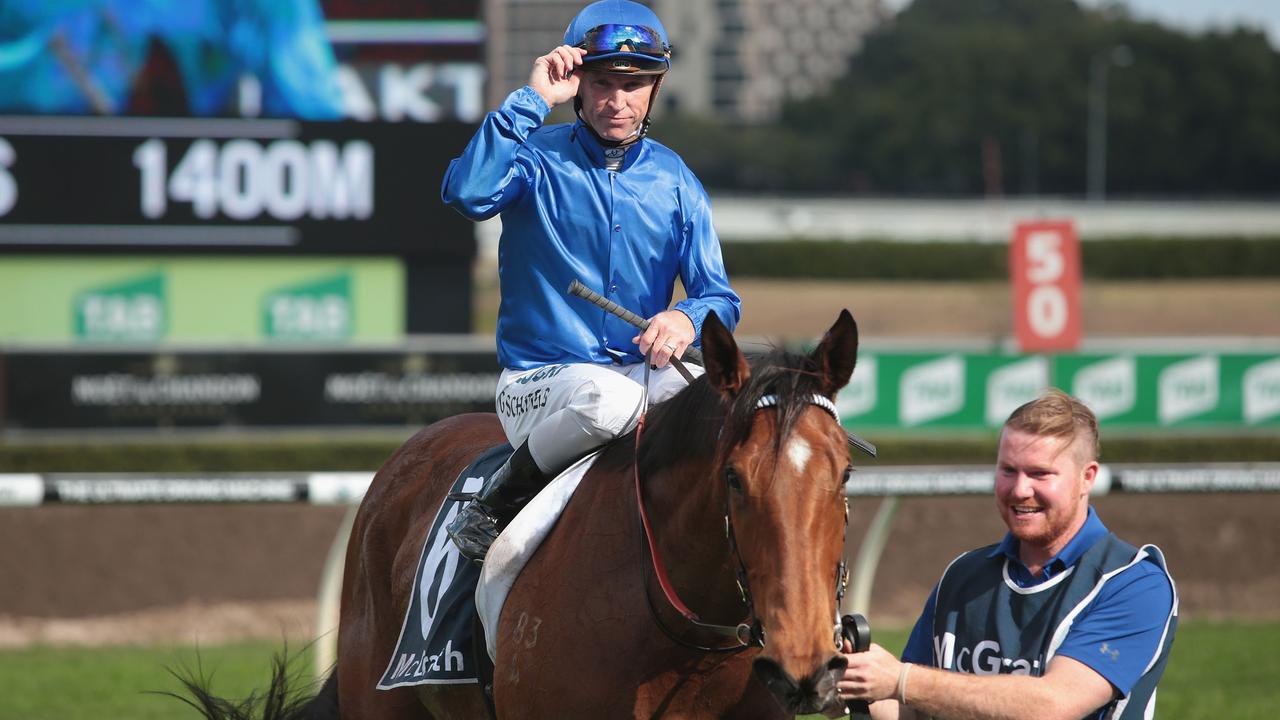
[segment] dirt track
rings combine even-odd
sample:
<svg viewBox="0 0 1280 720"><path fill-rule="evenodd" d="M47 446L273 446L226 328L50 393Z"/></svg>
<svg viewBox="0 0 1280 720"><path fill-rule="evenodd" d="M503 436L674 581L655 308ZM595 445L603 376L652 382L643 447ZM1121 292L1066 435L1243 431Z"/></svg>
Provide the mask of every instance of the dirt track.
<svg viewBox="0 0 1280 720"><path fill-rule="evenodd" d="M297 506L177 506L0 508L0 647L44 643L213 642L248 637L307 637L311 631L321 567L344 509ZM1280 617L1280 575L1264 560L1280 555L1280 494L1113 496L1096 502L1105 523L1131 542L1157 542L1165 551L1180 589L1185 617ZM739 333L774 338L813 336L832 321L835 308L849 306L859 318L864 336L994 337L1008 335L1008 301L1000 284L932 285L739 282L747 313ZM1090 288L1085 305L1085 332L1098 336L1227 335L1280 337L1280 283L1115 284ZM874 623L897 624L910 621L943 566L960 551L998 539L1003 529L987 497L907 499L899 510L889 548L880 566L870 614ZM853 505L852 528L866 527L876 500Z"/></svg>
<svg viewBox="0 0 1280 720"><path fill-rule="evenodd" d="M885 283L826 281L802 282L747 280L733 283L743 298L743 319L737 331L741 335L786 338L818 337L833 321L841 306L853 312L863 337L973 338L1001 338L1013 335L1008 284L1001 282L973 283ZM1280 338L1280 282L1246 280L1178 282L1086 282L1082 299L1083 328L1086 337L1245 336Z"/></svg>
<svg viewBox="0 0 1280 720"><path fill-rule="evenodd" d="M63 644L193 642L208 644L241 638L307 638L314 627L314 603L322 564L343 509L294 506L186 506L52 507L0 510L0 609L0 647L45 643ZM1258 565L1257 559L1280 556L1280 495L1216 495L1113 496L1094 503L1106 523L1124 538L1161 545L1179 584L1184 617L1280 618L1280 574ZM907 498L899 509L888 549L880 565L870 611L874 622L893 625L909 622L943 566L961 551L998 539L1003 529L987 497ZM851 526L855 547L880 500L865 500L852 505Z"/></svg>

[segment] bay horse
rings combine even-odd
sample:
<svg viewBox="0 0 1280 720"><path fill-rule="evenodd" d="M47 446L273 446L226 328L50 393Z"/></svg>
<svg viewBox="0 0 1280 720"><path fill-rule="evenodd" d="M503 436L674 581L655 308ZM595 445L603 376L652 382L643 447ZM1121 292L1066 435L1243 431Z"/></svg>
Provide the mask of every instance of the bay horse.
<svg viewBox="0 0 1280 720"><path fill-rule="evenodd" d="M605 447L581 482L556 526L522 571L506 600L499 622L493 696L498 718L786 718L839 708L835 685L846 664L837 651L837 604L843 581L842 553L847 510L842 489L852 470L846 438L831 402L854 370L858 341L856 323L845 310L810 355L777 351L751 365L714 313L708 315L702 334L705 373L680 393L653 408L637 430ZM275 718L341 717L345 720L410 720L488 717L479 685L428 685L375 691L397 641L426 533L453 480L473 458L506 440L494 414L467 414L434 423L407 441L378 471L358 511L347 551L339 629L337 666L316 697L302 703L278 703ZM738 629L736 638L710 633L706 624ZM667 586L654 574L666 566ZM651 525L648 542L642 514Z"/></svg>

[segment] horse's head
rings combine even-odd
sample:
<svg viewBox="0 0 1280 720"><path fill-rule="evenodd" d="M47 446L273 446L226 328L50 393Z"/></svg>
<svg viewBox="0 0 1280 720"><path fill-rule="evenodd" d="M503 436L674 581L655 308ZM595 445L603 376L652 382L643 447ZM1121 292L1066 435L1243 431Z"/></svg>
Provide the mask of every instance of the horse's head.
<svg viewBox="0 0 1280 720"><path fill-rule="evenodd" d="M835 416L834 396L848 381L855 366L858 341L856 324L848 311L843 311L812 354L786 363L758 365L753 372L728 331L710 313L702 337L707 377L730 404L716 466L727 485L729 514L756 620L764 632L764 645L752 668L788 712L800 714L818 712L837 706L836 682L847 664L836 651L837 586L846 521L843 487L852 469L846 435Z"/></svg>

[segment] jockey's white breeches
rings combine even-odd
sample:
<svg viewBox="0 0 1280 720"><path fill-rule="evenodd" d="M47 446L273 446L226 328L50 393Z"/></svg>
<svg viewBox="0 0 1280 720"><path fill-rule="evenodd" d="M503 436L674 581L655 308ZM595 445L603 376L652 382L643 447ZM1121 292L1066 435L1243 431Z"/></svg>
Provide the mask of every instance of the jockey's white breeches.
<svg viewBox="0 0 1280 720"><path fill-rule="evenodd" d="M643 363L624 365L606 365L572 363L552 365L526 370L504 370L499 377L496 395L496 410L507 438L515 448L528 439L531 456L544 472L557 473L585 454L634 428L640 416L645 372ZM675 368L669 365L659 370L650 370L648 403L652 404L668 399L688 384ZM704 372L702 367L686 363L686 368L696 377Z"/></svg>

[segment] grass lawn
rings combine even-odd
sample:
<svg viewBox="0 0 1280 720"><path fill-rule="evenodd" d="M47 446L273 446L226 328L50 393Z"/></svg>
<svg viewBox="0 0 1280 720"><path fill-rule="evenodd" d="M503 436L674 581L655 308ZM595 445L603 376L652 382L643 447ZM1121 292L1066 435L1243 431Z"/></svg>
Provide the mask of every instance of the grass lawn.
<svg viewBox="0 0 1280 720"><path fill-rule="evenodd" d="M0 720L163 720L195 717L195 713L173 698L157 695L152 691L177 691L179 684L164 668L196 665L196 648L36 648L0 651ZM1184 720L1212 717L1240 720L1272 720L1280 707L1280 689L1274 679L1280 672L1280 661L1272 649L1280 644L1280 622L1266 623L1220 622L1191 622L1180 627L1168 669L1160 688L1158 707L1160 720ZM277 642L262 642L198 649L198 659L206 675L212 674L212 690L223 697L241 698L264 685L270 674L270 657L281 648ZM897 653L905 640L905 631L884 630L877 631L875 640ZM312 661L305 650L299 650L297 669L309 673Z"/></svg>
<svg viewBox="0 0 1280 720"><path fill-rule="evenodd" d="M265 686L271 675L271 656L283 648L279 642L258 642L215 647L188 647L36 648L0 651L0 720L162 720L199 717L194 711L175 698L161 695L156 691L177 692L182 686L166 669L200 668L205 676L212 676L211 689L219 696L240 699ZM312 668L309 652L290 648L291 662L296 651L297 669L309 674Z"/></svg>

